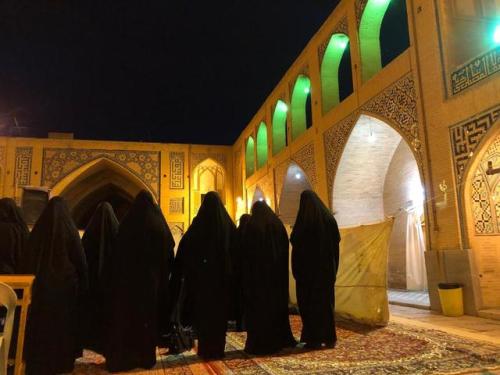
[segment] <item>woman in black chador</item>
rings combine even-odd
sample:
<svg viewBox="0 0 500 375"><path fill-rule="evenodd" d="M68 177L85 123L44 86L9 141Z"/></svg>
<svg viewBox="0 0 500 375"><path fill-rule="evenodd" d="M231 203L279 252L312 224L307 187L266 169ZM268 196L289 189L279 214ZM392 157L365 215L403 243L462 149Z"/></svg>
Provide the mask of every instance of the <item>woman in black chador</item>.
<svg viewBox="0 0 500 375"><path fill-rule="evenodd" d="M289 286L288 268L289 264L289 242L285 227L267 204L263 202L257 202L253 205L251 217L246 227L243 239L242 264L242 274L246 329L248 334L245 348L246 352L253 354L271 354L287 347L294 347L296 343L291 331L288 314Z"/></svg>
<svg viewBox="0 0 500 375"><path fill-rule="evenodd" d="M108 202L102 202L97 207L86 228L82 238L82 242L85 252L88 266L89 282L89 292L86 313L88 327L84 339L84 343L85 347L101 353L103 349L102 344L102 336L105 325L104 319L105 312L103 307L105 303L105 291L108 286L106 282L106 275L109 274L111 256L115 239L118 232L119 223L116 217L112 207Z"/></svg>
<svg viewBox="0 0 500 375"><path fill-rule="evenodd" d="M88 289L87 266L78 231L71 217L66 204L62 198L54 197L50 201L36 223L30 235L27 248L22 258L21 272L36 275L33 287L33 296L28 318L25 349L26 375L51 375L73 371L74 360L82 355L80 316L84 313L82 309L82 300Z"/></svg>
<svg viewBox="0 0 500 375"><path fill-rule="evenodd" d="M233 248L236 228L224 207L217 193L209 192L205 196L197 215L180 242L175 263L175 269L172 282L175 296L178 296L182 278L184 280L186 305L182 307L181 318L184 324L192 324L197 334L198 340L198 355L206 359L222 358L224 354L226 329L232 295L232 269L231 252Z"/></svg>
<svg viewBox="0 0 500 375"><path fill-rule="evenodd" d="M296 281L297 299L303 325L301 341L306 343L306 347L313 348L318 348L322 346L333 347L336 342L334 311L335 301L334 288L339 261L339 250L340 234L336 221L331 213L314 192L305 190L301 195L299 211L291 234L292 252L292 271Z"/></svg>
<svg viewBox="0 0 500 375"><path fill-rule="evenodd" d="M162 333L166 332L169 323L167 310L168 286L174 258L174 240L162 213L149 192L142 191L136 197L130 209L120 225L113 253L111 257L112 269L110 277L110 292L107 298L109 305L107 313L108 327L106 334L104 354L109 371L124 371L136 368L152 368L156 363L156 349Z"/></svg>
<svg viewBox="0 0 500 375"><path fill-rule="evenodd" d="M26 245L29 234L28 228L22 216L20 208L17 207L13 199L9 198L2 198L0 201L0 274L13 274L18 272L20 259Z"/></svg>
<svg viewBox="0 0 500 375"><path fill-rule="evenodd" d="M236 233L236 237L233 256L233 272L234 276L233 289L233 314L232 319L235 320L236 325L235 327L236 331L240 332L244 330L244 312L241 275L242 259L243 234L251 216L248 214L244 214L240 217L239 224Z"/></svg>

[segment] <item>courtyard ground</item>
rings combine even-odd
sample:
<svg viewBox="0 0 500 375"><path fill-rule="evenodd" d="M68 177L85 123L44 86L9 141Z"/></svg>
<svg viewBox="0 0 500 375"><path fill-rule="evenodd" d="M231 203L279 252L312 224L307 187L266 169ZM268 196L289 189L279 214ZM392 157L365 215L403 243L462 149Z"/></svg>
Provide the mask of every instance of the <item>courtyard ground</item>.
<svg viewBox="0 0 500 375"><path fill-rule="evenodd" d="M391 320L389 326L382 328L372 328L348 322L339 322L337 331L339 339L336 349L309 351L300 348L291 350L272 356L250 357L243 352L245 333L228 333L226 357L223 361L203 362L192 352L177 356L162 356L155 368L150 370L139 370L128 372L137 375L146 375L174 374L178 375L233 374L247 375L322 374L491 374L500 374L500 321L468 316L456 318L445 317L427 310L391 305ZM86 357L80 360L75 369L73 375L99 375L106 374L102 357L87 352ZM301 326L300 317L291 315L291 323L295 336L299 335Z"/></svg>

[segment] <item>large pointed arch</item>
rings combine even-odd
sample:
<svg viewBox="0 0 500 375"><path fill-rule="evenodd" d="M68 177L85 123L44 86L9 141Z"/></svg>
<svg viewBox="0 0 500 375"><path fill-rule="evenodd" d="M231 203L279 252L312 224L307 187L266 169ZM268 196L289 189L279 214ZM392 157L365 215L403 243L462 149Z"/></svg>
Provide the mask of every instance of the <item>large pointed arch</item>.
<svg viewBox="0 0 500 375"><path fill-rule="evenodd" d="M335 175L332 192L332 207L340 227L366 225L382 221L389 217L394 217L394 225L389 244L388 275L388 284L390 288L402 289L423 290L427 288L424 253L425 247L425 236L419 223L424 213L425 194L423 187L421 171L413 150L407 140L390 124L375 117L363 114L355 122L346 141ZM408 237L407 233L418 233L417 237ZM418 238L414 242L407 238Z"/></svg>
<svg viewBox="0 0 500 375"><path fill-rule="evenodd" d="M75 222L79 228L83 229L93 213L97 205L103 201L110 201L116 212L118 217L123 217L134 198L142 190L146 190L151 192L154 198L154 192L151 191L144 182L128 170L117 163L105 157L103 157L92 161L82 166L65 177L56 184L51 191L52 196L59 195L66 199Z"/></svg>
<svg viewBox="0 0 500 375"><path fill-rule="evenodd" d="M353 89L349 37L341 33L336 33L331 36L325 51L320 70L322 90L322 103L323 113L327 112L340 103L346 97L352 93ZM341 72L341 65L345 67L346 72Z"/></svg>
<svg viewBox="0 0 500 375"><path fill-rule="evenodd" d="M489 162L494 171L500 169L500 120L497 120L476 148L462 176L463 184L459 195L460 199L458 206L463 218L463 228L466 248L471 249L475 265L472 269L472 280L482 280L474 285L476 306L478 310L489 309L498 309L500 305L500 298L496 292L500 281L496 275L500 272L500 265L487 261L491 255L491 250L500 240L500 174L487 172L489 168Z"/></svg>

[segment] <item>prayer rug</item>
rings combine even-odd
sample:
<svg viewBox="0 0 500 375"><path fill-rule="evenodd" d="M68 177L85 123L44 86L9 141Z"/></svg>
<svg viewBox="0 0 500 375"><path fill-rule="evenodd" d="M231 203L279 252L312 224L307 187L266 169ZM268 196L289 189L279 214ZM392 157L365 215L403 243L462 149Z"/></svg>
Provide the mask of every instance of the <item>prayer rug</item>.
<svg viewBox="0 0 500 375"><path fill-rule="evenodd" d="M133 375L154 375L158 374L193 375L212 374L265 375L310 374L322 375L331 374L357 374L468 374L472 373L491 374L500 370L500 346L463 338L439 331L412 327L394 323L382 328L372 328L355 323L340 321L337 325L338 342L336 348L310 351L299 348L287 350L275 355L252 357L243 352L246 337L245 333L228 333L225 360L205 363L192 352L177 356L161 356L158 363L154 369L132 371ZM104 358L87 351L85 357L78 360L73 375L99 375L108 374L103 363ZM300 336L301 324L300 316L290 316L292 328L296 338Z"/></svg>

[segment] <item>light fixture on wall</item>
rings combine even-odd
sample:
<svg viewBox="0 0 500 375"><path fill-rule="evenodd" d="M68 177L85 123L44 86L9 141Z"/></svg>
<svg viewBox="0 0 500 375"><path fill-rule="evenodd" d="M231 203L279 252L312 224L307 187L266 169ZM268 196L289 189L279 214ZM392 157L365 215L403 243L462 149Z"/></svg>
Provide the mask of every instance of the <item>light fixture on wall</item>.
<svg viewBox="0 0 500 375"><path fill-rule="evenodd" d="M369 133L368 140L370 143L374 143L376 141L376 137L373 131L372 125L370 122L369 129Z"/></svg>
<svg viewBox="0 0 500 375"><path fill-rule="evenodd" d="M298 180L300 180L302 177L301 173L297 172L295 175L295 178Z"/></svg>
<svg viewBox="0 0 500 375"><path fill-rule="evenodd" d="M265 198L261 197L257 199L261 202L265 201L264 200L264 199Z"/></svg>
<svg viewBox="0 0 500 375"><path fill-rule="evenodd" d="M304 92L306 95L310 93L310 88L309 87L305 87L304 90Z"/></svg>
<svg viewBox="0 0 500 375"><path fill-rule="evenodd" d="M287 112L288 111L288 107L287 104L282 101L279 101L277 107L278 105L278 109L283 112Z"/></svg>
<svg viewBox="0 0 500 375"><path fill-rule="evenodd" d="M439 189L443 194L443 199L440 201L436 201L436 207L442 208L447 206L447 195L448 187L445 180L443 180L442 183L439 184Z"/></svg>

